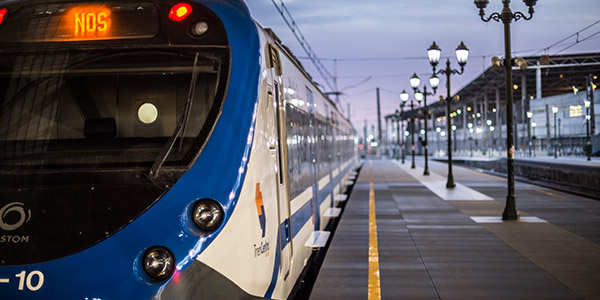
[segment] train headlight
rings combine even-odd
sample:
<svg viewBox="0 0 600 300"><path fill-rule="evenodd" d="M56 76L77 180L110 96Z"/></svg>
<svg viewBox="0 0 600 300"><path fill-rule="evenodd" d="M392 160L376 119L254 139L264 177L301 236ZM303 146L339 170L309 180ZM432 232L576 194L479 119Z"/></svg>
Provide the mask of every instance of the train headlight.
<svg viewBox="0 0 600 300"><path fill-rule="evenodd" d="M146 124L151 124L155 122L158 118L159 113L158 108L153 104L148 102L143 104L138 108L137 116L138 114L138 120L143 123Z"/></svg>
<svg viewBox="0 0 600 300"><path fill-rule="evenodd" d="M223 221L224 213L222 208L216 201L208 199L202 199L197 202L192 213L193 221L201 230L211 232L209 231L213 231L219 227Z"/></svg>
<svg viewBox="0 0 600 300"><path fill-rule="evenodd" d="M148 275L154 279L159 280L163 280L167 279L172 275L175 268L175 262L174 257L170 251L163 247L157 246L148 249L144 255L143 264L144 269Z"/></svg>
<svg viewBox="0 0 600 300"><path fill-rule="evenodd" d="M192 25L191 29L191 33L195 36L200 36L204 34L208 31L209 27L208 23L204 21L199 21Z"/></svg>

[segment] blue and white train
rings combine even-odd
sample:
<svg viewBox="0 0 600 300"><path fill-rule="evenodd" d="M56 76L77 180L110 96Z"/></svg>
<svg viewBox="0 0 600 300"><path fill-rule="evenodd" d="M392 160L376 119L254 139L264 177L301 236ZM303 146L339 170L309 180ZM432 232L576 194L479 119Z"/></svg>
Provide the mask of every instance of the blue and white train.
<svg viewBox="0 0 600 300"><path fill-rule="evenodd" d="M202 0L194 1L122 0L118 1L12 0L0 1L0 299L241 299L267 298L288 299L312 254L311 242L320 236L329 219L326 215L345 186L347 176L358 165L354 130L349 122L321 92L290 52L279 42L273 33L255 24L242 0Z"/></svg>

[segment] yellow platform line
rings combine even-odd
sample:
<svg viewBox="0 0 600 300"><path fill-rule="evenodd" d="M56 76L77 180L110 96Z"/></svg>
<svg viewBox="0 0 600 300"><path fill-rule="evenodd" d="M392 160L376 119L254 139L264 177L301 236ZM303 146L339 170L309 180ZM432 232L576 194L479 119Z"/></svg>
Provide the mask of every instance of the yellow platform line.
<svg viewBox="0 0 600 300"><path fill-rule="evenodd" d="M375 207L375 196L371 163L370 166L370 173L369 212L369 274L368 297L369 300L381 300L380 277L378 246L377 231Z"/></svg>

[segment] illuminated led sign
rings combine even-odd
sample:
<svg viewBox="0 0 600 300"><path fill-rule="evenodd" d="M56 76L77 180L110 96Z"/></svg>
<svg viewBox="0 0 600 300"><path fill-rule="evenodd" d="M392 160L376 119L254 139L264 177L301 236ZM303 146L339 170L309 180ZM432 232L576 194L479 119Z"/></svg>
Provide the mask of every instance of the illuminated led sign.
<svg viewBox="0 0 600 300"><path fill-rule="evenodd" d="M54 4L28 6L14 13L8 23L5 19L0 30L0 42L51 42L84 41L152 38L158 34L160 21L158 10L155 4L149 3L117 3L95 4L67 4L58 3Z"/></svg>
<svg viewBox="0 0 600 300"><path fill-rule="evenodd" d="M71 9L65 18L62 21L67 23L66 27L70 27L71 31L73 31L73 39L101 39L112 38L110 31L112 23L111 16L111 10L104 6L86 5L88 6L77 6Z"/></svg>

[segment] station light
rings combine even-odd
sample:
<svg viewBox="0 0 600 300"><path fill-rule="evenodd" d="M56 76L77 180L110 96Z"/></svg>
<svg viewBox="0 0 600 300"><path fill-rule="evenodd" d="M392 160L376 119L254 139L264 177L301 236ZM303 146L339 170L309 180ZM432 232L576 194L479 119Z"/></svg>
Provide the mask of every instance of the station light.
<svg viewBox="0 0 600 300"><path fill-rule="evenodd" d="M474 2L477 7L477 8L481 9L485 9L487 6L489 2L489 0L475 0Z"/></svg>
<svg viewBox="0 0 600 300"><path fill-rule="evenodd" d="M499 69L502 65L502 61L499 57L493 56L491 60L491 68L494 70Z"/></svg>
<svg viewBox="0 0 600 300"><path fill-rule="evenodd" d="M468 59L469 54L469 50L461 40L461 42L460 44L455 51L458 62L461 67L464 67Z"/></svg>
<svg viewBox="0 0 600 300"><path fill-rule="evenodd" d="M169 19L176 22L182 21L190 15L192 11L192 6L186 3L178 3L171 8L169 12Z"/></svg>
<svg viewBox="0 0 600 300"><path fill-rule="evenodd" d="M413 89L417 89L420 84L420 79L415 72L412 77L409 80L410 84Z"/></svg>
<svg viewBox="0 0 600 300"><path fill-rule="evenodd" d="M409 95L404 89L400 95L400 98L403 103L404 103L409 99Z"/></svg>
<svg viewBox="0 0 600 300"><path fill-rule="evenodd" d="M424 96L422 92L416 92L415 95L415 100L420 103L422 101L423 101Z"/></svg>
<svg viewBox="0 0 600 300"><path fill-rule="evenodd" d="M431 65L434 67L439 63L440 58L441 54L441 50L438 45L434 41L427 51L429 60Z"/></svg>
<svg viewBox="0 0 600 300"><path fill-rule="evenodd" d="M525 114L527 114L527 118L531 119L533 116L533 112L529 111Z"/></svg>
<svg viewBox="0 0 600 300"><path fill-rule="evenodd" d="M527 68L527 63L524 58L520 57L519 57L515 59L515 61L516 65L522 70L520 71L525 71Z"/></svg>
<svg viewBox="0 0 600 300"><path fill-rule="evenodd" d="M434 93L438 87L440 82L440 78L434 74L429 79L430 86L434 89Z"/></svg>

